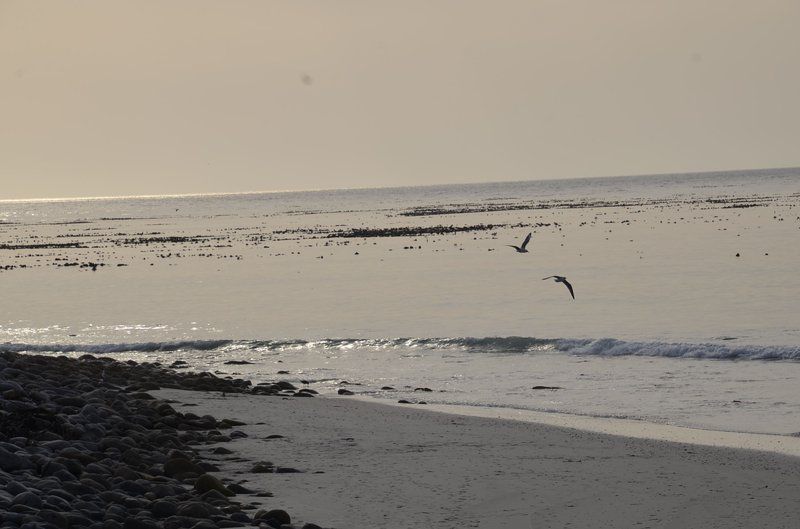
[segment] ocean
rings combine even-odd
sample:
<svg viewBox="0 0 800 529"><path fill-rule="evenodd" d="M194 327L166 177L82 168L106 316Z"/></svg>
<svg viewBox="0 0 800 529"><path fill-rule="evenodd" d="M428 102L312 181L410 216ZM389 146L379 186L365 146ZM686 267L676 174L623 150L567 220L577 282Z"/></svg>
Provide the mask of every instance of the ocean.
<svg viewBox="0 0 800 529"><path fill-rule="evenodd" d="M376 189L0 202L0 350L79 356L86 353L169 364L181 360L192 369L262 381L282 379L332 395L341 387L388 403L403 400L629 419L712 430L793 435L800 431L800 169L769 170ZM565 286L542 277L565 275L574 288L574 301ZM530 233L529 254L512 250Z"/></svg>

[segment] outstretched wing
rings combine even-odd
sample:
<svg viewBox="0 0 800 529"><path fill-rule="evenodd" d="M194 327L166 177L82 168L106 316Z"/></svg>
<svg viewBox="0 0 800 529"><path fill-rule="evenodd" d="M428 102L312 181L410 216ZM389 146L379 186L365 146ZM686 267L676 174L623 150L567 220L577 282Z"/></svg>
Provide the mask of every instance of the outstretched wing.
<svg viewBox="0 0 800 529"><path fill-rule="evenodd" d="M514 248L515 250L519 252L521 249L518 247L514 245L506 245L506 246Z"/></svg>
<svg viewBox="0 0 800 529"><path fill-rule="evenodd" d="M575 297L572 285L565 279L560 282L563 282L568 289L573 299L575 299Z"/></svg>
<svg viewBox="0 0 800 529"><path fill-rule="evenodd" d="M525 249L527 245L531 239L532 233L529 233L525 239L524 240L521 246L522 249Z"/></svg>
<svg viewBox="0 0 800 529"><path fill-rule="evenodd" d="M542 280L545 280L556 277L558 276L547 276L549 277L542 278Z"/></svg>

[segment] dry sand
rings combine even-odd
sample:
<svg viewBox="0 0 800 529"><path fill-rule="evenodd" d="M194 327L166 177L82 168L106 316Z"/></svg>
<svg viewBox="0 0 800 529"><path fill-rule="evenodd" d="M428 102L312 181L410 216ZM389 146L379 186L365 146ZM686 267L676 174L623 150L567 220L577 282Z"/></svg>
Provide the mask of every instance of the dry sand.
<svg viewBox="0 0 800 529"><path fill-rule="evenodd" d="M240 419L249 424L240 428L250 437L225 444L236 453L220 458L221 476L245 481L248 488L273 492L273 498L253 498L269 508L284 508L302 521L340 529L467 528L537 529L542 528L798 528L800 513L800 459L775 453L631 438L528 422L436 413L419 406L400 407L346 398L282 398L163 390L155 395L198 406L176 408L182 411ZM248 471L258 459L304 471L296 474L253 474ZM272 434L284 435L283 439L265 439Z"/></svg>

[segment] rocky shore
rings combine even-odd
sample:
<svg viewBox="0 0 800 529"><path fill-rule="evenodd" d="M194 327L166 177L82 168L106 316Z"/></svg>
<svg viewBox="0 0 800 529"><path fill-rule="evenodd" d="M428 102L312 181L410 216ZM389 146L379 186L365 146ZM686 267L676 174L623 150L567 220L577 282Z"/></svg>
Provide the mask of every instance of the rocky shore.
<svg viewBox="0 0 800 529"><path fill-rule="evenodd" d="M254 526L266 529L316 529L316 524L292 525L289 513L277 507L264 508L259 500L272 494L250 490L237 481L216 474L218 466L198 454L198 447L248 436L235 428L242 422L176 411L169 401L154 398L147 391L164 388L233 393L253 393L284 396L300 394L288 383L265 384L252 388L249 381L217 377L209 373L178 372L155 363L118 362L112 359L85 355L78 359L0 352L0 528L47 529L52 528L163 529L210 529Z"/></svg>

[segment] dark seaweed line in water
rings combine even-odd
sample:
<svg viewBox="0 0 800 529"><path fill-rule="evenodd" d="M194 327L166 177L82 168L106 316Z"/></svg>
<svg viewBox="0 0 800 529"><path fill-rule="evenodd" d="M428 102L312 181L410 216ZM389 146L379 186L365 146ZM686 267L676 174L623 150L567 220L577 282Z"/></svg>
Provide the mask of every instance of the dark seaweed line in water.
<svg viewBox="0 0 800 529"><path fill-rule="evenodd" d="M160 244L171 243L187 243L206 242L214 240L220 240L227 239L227 237L219 236L193 235L195 236L169 236L147 237L128 238L115 241L116 244L125 246L138 245Z"/></svg>
<svg viewBox="0 0 800 529"><path fill-rule="evenodd" d="M477 224L479 225L461 226L446 226L442 225L427 227L406 227L384 228L356 228L333 232L327 235L327 238L356 238L389 237L419 236L430 235L442 235L450 233L481 231L510 227L519 227L524 225L520 224L511 226L507 224Z"/></svg>
<svg viewBox="0 0 800 529"><path fill-rule="evenodd" d="M422 226L410 226L386 228L357 228L333 230L326 228L301 228L277 230L273 231L273 235L306 235L310 238L367 238L442 235L450 233L485 231L502 228L515 228L532 226L533 224L526 223L508 224L484 224L461 226L448 225ZM557 223L536 223L535 226L540 227L558 225Z"/></svg>
<svg viewBox="0 0 800 529"><path fill-rule="evenodd" d="M7 250L36 249L47 249L70 248L88 248L80 243L32 243L30 244L0 244L0 249Z"/></svg>
<svg viewBox="0 0 800 529"><path fill-rule="evenodd" d="M519 204L506 203L502 204L455 204L434 207L426 206L409 209L398 213L398 215L410 217L417 216L430 216L455 214L534 210L603 208L655 206L677 204L687 204L691 205L706 204L728 204L726 208L739 207L753 207L765 205L779 198L772 196L754 196L750 197L723 197L717 198L681 200L672 198L656 199L637 199L625 201L582 200L576 201L556 201ZM748 205L737 205L745 202Z"/></svg>

